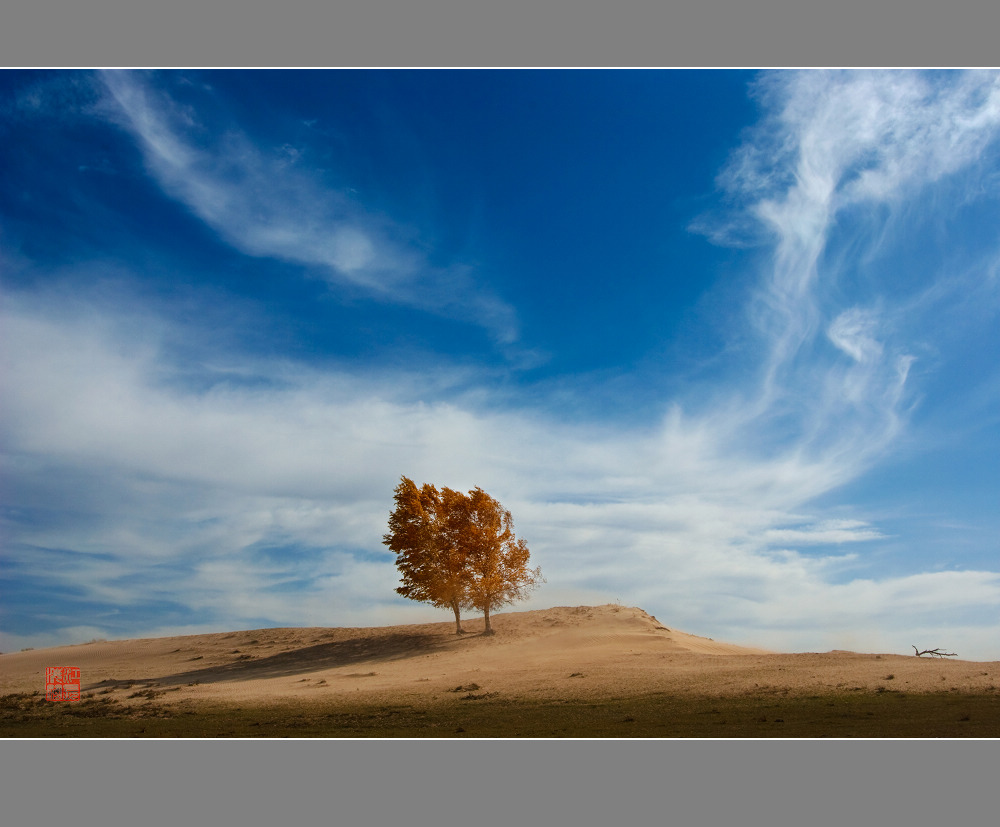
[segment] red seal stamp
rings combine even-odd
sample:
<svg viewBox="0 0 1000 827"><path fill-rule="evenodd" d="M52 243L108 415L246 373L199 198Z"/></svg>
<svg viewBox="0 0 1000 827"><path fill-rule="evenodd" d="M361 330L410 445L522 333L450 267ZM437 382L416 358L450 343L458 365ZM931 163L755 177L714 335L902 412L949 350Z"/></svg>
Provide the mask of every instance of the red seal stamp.
<svg viewBox="0 0 1000 827"><path fill-rule="evenodd" d="M46 667L46 700L53 701L78 701L81 697L81 669L77 667Z"/></svg>

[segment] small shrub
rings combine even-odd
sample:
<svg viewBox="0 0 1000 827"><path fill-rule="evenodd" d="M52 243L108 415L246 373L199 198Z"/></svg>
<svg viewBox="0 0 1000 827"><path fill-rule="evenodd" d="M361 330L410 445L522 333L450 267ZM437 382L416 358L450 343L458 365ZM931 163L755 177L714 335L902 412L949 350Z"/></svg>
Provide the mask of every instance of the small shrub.
<svg viewBox="0 0 1000 827"><path fill-rule="evenodd" d="M160 694L153 690L149 689L144 691L138 691L129 695L128 698L132 698L143 697L147 699L151 700L155 698Z"/></svg>
<svg viewBox="0 0 1000 827"><path fill-rule="evenodd" d="M497 692L486 692L479 694L474 694L470 692L469 694L462 696L461 700L478 700L485 699L498 696L500 694Z"/></svg>

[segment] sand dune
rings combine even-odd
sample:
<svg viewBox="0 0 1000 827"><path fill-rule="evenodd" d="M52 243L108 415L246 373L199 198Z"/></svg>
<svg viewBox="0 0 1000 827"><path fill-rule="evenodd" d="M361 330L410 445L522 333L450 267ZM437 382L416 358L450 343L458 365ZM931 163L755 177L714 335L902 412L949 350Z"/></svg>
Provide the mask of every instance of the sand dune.
<svg viewBox="0 0 1000 827"><path fill-rule="evenodd" d="M137 686L157 686L164 702L225 699L257 704L287 700L400 700L428 704L453 698L455 691L501 693L508 697L620 697L649 692L708 695L772 692L785 695L855 688L874 690L892 680L891 686L911 692L988 690L1000 677L1000 664L845 652L784 654L726 644L669 628L641 609L605 604L494 615L495 636L483 637L481 618L462 622L470 634L455 636L453 622L369 628L285 628L94 643L0 655L0 694L43 690L46 666L80 666L83 692L101 692L126 701Z"/></svg>

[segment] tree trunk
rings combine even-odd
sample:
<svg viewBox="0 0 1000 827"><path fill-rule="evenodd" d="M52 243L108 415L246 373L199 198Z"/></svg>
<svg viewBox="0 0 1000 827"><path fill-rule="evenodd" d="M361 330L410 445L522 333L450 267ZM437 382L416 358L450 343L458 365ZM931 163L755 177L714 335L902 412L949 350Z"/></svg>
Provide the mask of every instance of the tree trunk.
<svg viewBox="0 0 1000 827"><path fill-rule="evenodd" d="M462 629L460 619L460 606L457 600L452 600L452 607L455 615L456 627L456 634L460 635L465 633L464 629Z"/></svg>
<svg viewBox="0 0 1000 827"><path fill-rule="evenodd" d="M490 621L490 615L489 606L487 603L484 607L484 612L485 628L483 634L487 636L495 634L495 633L491 626Z"/></svg>

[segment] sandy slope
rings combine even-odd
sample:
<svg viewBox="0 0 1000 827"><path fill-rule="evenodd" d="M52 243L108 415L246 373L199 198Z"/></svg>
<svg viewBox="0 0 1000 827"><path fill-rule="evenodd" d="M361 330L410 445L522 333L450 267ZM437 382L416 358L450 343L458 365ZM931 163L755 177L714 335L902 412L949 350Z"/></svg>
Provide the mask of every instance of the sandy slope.
<svg viewBox="0 0 1000 827"><path fill-rule="evenodd" d="M80 666L84 691L104 691L121 700L151 684L164 692L159 701L225 699L257 704L285 699L437 702L454 698L453 692L497 692L509 697L608 697L651 692L718 695L750 693L816 694L837 689L876 689L880 686L911 692L951 690L984 691L1000 682L1000 664L845 652L781 654L731 645L669 629L640 609L608 605L596 607L567 607L495 615L495 636L483 638L481 618L463 622L470 635L455 636L453 622L374 628L292 628L96 643L0 655L0 693L44 691L45 666Z"/></svg>

